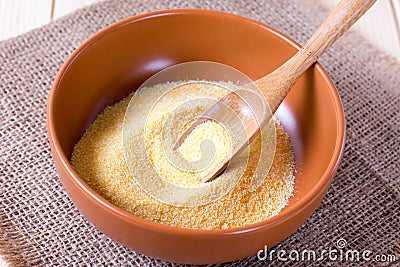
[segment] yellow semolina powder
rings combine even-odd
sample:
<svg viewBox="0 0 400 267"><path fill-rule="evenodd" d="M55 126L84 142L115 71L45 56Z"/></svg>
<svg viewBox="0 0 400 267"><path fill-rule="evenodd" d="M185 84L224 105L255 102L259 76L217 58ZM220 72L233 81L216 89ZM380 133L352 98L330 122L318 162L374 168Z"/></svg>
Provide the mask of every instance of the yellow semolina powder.
<svg viewBox="0 0 400 267"><path fill-rule="evenodd" d="M135 182L129 169L124 152L123 141L124 116L132 94L119 102L104 109L86 131L74 148L71 161L73 167L89 186L113 204L130 213L141 218L172 226L188 228L207 229L223 229L242 226L264 220L279 213L286 205L293 191L294 175L294 158L289 137L278 121L274 119L276 130L276 146L275 155L270 170L260 186L254 191L250 193L249 186L258 163L260 147L265 144L260 136L253 141L246 167L240 180L230 192L213 202L204 205L193 207L182 207L166 204L155 199L145 193ZM137 132L143 135L148 156L155 170L168 182L184 187L192 187L201 185L201 178L225 157L229 156L235 144L235 140L229 130L219 123L209 121L196 127L177 151L184 159L193 162L199 161L200 166L202 160L209 163L205 169L196 173L192 173L175 167L167 158L163 149L162 128L167 117L171 115L171 109L190 99L195 99L205 94L196 85L188 85L185 89L184 94L177 92L168 95L161 100L166 102L158 105L154 108L153 116L138 112L136 120L140 122L146 121L145 125L146 130L141 129ZM154 98L160 95L159 92L167 90L175 84L161 84L148 88L144 88L136 93L143 104L154 102ZM208 98L218 99L227 93L219 87L210 86L206 91ZM186 112L191 113L195 108L198 114L207 108L195 105ZM213 146L202 146L203 140L212 140ZM140 169L140 163L136 163L135 167ZM133 153L143 153L143 151L133 151Z"/></svg>

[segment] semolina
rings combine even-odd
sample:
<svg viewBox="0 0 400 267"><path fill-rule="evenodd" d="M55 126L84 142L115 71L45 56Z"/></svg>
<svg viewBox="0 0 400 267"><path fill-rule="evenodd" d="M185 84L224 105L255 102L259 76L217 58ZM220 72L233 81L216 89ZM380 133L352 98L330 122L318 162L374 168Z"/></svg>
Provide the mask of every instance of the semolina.
<svg viewBox="0 0 400 267"><path fill-rule="evenodd" d="M220 229L236 227L258 222L278 214L287 203L293 191L294 175L294 159L289 137L278 121L274 120L276 131L276 147L272 165L259 187L249 190L258 162L260 147L265 145L260 136L252 144L255 150L251 149L241 176L236 185L231 191L214 202L194 207L182 207L161 202L146 194L134 181L125 157L123 143L123 133L125 113L132 96L132 94L119 102L104 109L86 131L74 148L71 161L73 167L86 182L91 187L110 202L132 214L141 218L176 227L204 229ZM146 151L131 151L138 154L138 158L148 156L152 166L166 181L184 187L199 186L201 178L221 160L232 152L235 142L230 131L218 123L209 121L196 127L177 151L184 160L197 163L198 172L189 172L176 167L169 160L164 150L170 148L163 143L165 138L175 140L176 135L169 136L168 127L164 127L169 118L181 120L180 115L189 117L202 112L206 107L199 104L185 106L177 116L171 115L171 111L180 107L183 103L203 97L205 93L194 84L186 86L185 93L173 92L160 99L158 105L154 106L150 116L141 111L163 92L176 84L158 84L135 93L139 100L138 112L133 119L137 128L134 137L140 135L144 138ZM208 97L216 100L227 93L223 89L210 86L206 91ZM140 162L136 162L134 167L143 172ZM202 146L204 140L211 140L211 143ZM226 175L238 175L239 172L232 172Z"/></svg>

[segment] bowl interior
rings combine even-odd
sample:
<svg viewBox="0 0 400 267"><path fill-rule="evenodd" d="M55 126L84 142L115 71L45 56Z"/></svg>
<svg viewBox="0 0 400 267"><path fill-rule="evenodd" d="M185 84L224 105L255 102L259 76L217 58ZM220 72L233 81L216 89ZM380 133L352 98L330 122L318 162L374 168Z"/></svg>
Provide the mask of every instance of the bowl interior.
<svg viewBox="0 0 400 267"><path fill-rule="evenodd" d="M54 131L54 137L58 140L59 150L69 161L74 146L85 130L103 108L118 101L140 86L148 77L164 68L178 63L196 60L216 61L235 67L253 79L259 78L272 71L296 52L298 47L295 43L273 30L253 21L230 15L213 12L172 12L128 20L116 26L108 28L86 42L77 50L67 62L58 82L54 86L53 102L51 108L51 121ZM318 64L305 73L295 85L276 114L290 135L294 147L297 170L295 182L295 191L286 209L298 202L319 183L330 182L331 177L325 173L331 171L338 158L338 147L343 145L343 118L341 104L334 87L325 71Z"/></svg>

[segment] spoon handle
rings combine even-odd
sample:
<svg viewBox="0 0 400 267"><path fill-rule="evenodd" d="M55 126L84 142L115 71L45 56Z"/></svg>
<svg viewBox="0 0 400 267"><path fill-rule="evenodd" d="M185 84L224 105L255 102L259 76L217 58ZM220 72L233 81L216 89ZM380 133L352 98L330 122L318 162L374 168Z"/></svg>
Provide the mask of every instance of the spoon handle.
<svg viewBox="0 0 400 267"><path fill-rule="evenodd" d="M323 23L301 49L291 58L271 73L255 82L260 89L269 104L272 111L274 113L291 88L298 79L312 64L316 62L321 55L359 19L377 0L341 0L336 6Z"/></svg>

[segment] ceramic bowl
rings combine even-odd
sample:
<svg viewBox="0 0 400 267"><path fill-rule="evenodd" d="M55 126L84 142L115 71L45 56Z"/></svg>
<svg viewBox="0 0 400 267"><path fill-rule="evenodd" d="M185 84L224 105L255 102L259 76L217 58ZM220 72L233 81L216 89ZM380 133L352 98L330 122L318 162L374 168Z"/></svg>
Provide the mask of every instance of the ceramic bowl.
<svg viewBox="0 0 400 267"><path fill-rule="evenodd" d="M276 30L261 23L235 15L207 10L167 10L134 16L116 23L95 34L76 49L61 68L53 84L48 102L47 117L48 134L56 168L62 182L70 197L84 216L102 232L123 245L145 255L173 262L201 264L227 262L256 254L265 245L270 247L283 240L300 227L318 206L326 193L335 174L342 156L345 136L345 123L342 105L337 91L328 75L319 62L301 77L276 113L291 137L295 153L296 172L294 193L288 204L278 215L263 221L237 228L218 230L199 230L170 227L136 217L122 210L109 202L90 188L71 166L70 161L73 148L88 126L105 107L116 102L140 86L148 77L162 69L178 63L197 60L215 61L235 67L253 79L259 78L272 71L296 52L300 47L296 42Z"/></svg>

